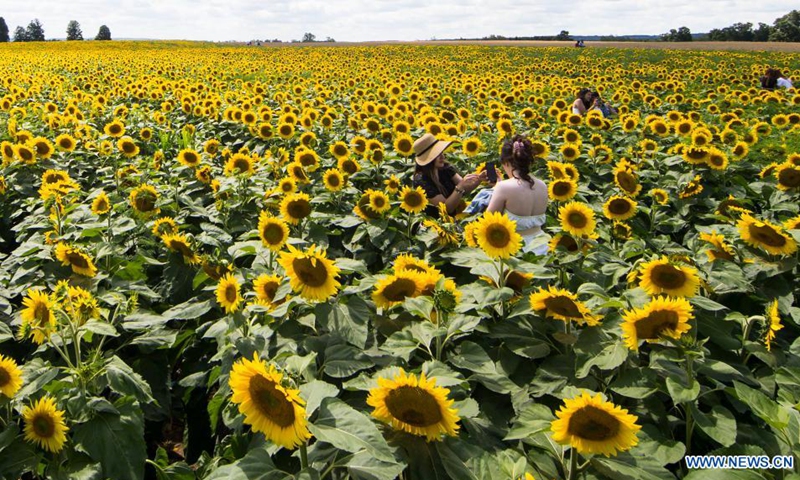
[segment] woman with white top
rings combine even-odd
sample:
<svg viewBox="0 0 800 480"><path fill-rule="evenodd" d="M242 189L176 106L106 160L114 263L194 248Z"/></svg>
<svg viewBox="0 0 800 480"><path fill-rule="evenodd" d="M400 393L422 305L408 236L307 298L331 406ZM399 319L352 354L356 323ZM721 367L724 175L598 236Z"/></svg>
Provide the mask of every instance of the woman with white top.
<svg viewBox="0 0 800 480"><path fill-rule="evenodd" d="M531 251L539 255L545 255L548 250L548 243L541 241L533 242L538 237L546 235L542 228L546 220L545 214L548 202L548 192L546 184L541 180L530 175L530 171L534 158L532 153L534 148L529 140L520 134L505 142L501 150L501 164L508 179L498 182L494 187L492 196L487 209L490 212L503 212L512 220L516 222L516 230L524 238L523 252Z"/></svg>
<svg viewBox="0 0 800 480"><path fill-rule="evenodd" d="M584 88L579 91L575 100L572 105L572 113L579 115L584 115L588 109L592 106L592 94L591 90L587 88Z"/></svg>

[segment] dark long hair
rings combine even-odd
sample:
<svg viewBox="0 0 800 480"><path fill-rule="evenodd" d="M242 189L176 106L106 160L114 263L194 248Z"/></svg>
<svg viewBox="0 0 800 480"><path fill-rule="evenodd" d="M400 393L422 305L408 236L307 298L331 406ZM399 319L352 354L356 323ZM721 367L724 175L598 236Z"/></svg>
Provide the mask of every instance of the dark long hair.
<svg viewBox="0 0 800 480"><path fill-rule="evenodd" d="M506 141L503 145L501 151L501 162L510 164L513 170L517 171L520 177L514 177L528 182L533 190L535 184L533 179L530 175L530 171L533 161L533 147L531 141L522 135L516 135L511 139Z"/></svg>
<svg viewBox="0 0 800 480"><path fill-rule="evenodd" d="M430 179L434 184L442 195L447 196L445 191L439 180L439 176L437 171L435 158L433 161L423 166L416 163L414 175L416 177L424 177ZM449 163L445 161L443 168L449 167Z"/></svg>
<svg viewBox="0 0 800 480"><path fill-rule="evenodd" d="M584 104L585 108L588 108L592 105L586 101L585 98L586 93L592 92L591 91L591 90L587 88L583 88L577 93L577 98L581 100L582 103Z"/></svg>

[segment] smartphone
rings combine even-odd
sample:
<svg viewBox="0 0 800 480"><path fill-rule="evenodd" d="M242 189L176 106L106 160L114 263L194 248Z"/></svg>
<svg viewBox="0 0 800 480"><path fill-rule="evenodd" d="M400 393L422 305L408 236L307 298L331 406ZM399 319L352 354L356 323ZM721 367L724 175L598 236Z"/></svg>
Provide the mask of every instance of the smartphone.
<svg viewBox="0 0 800 480"><path fill-rule="evenodd" d="M487 175L487 179L489 183L495 183L497 180L497 173L496 171L494 162L487 162L486 167Z"/></svg>

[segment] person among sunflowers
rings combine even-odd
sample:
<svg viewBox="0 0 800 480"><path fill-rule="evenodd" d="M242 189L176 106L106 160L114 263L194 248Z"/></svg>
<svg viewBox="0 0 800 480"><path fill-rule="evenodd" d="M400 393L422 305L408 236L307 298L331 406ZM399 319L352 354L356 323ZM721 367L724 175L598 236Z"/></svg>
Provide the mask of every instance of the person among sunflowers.
<svg viewBox="0 0 800 480"><path fill-rule="evenodd" d="M601 111L604 117L610 117L617 114L617 109L612 106L603 100L598 92L591 92L591 106L589 110L595 109Z"/></svg>
<svg viewBox="0 0 800 480"><path fill-rule="evenodd" d="M583 115L591 108L592 104L592 91L587 88L582 88L578 93L575 100L572 105L572 113L578 115Z"/></svg>
<svg viewBox="0 0 800 480"><path fill-rule="evenodd" d="M444 152L453 142L438 140L431 133L427 133L414 142L413 148L415 153L416 164L413 179L413 187L420 187L424 190L429 202L426 208L426 214L437 219L439 215L438 207L440 203L444 203L448 214L455 215L464 203L462 199L465 194L472 191L486 178L486 171L479 174L469 174L462 178L450 164L445 159Z"/></svg>
<svg viewBox="0 0 800 480"><path fill-rule="evenodd" d="M523 238L524 244L523 251L531 251L539 255L545 254L548 249L548 243L534 240L539 237L547 234L541 229L546 220L545 214L548 202L548 190L546 184L541 180L530 175L530 170L534 160L532 142L524 136L518 135L505 142L501 150L501 164L508 180L499 181L494 187L493 193L486 212L504 212L510 220L516 222L516 230Z"/></svg>

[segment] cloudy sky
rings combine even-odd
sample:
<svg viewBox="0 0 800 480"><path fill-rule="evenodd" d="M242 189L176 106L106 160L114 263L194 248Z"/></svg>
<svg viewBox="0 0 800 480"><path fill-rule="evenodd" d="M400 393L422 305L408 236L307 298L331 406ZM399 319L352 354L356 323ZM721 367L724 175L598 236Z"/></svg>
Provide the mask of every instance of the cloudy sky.
<svg viewBox="0 0 800 480"><path fill-rule="evenodd" d="M320 40L331 37L339 41L416 40L481 37L496 34L507 36L553 35L565 29L575 36L609 34L659 34L684 25L696 33L724 27L736 22L769 23L797 7L796 0L773 0L766 2L750 0L462 0L138 0L0 0L0 13L12 33L17 25L25 26L36 17L44 24L46 38L64 38L68 22L74 19L80 23L85 38L94 37L102 24L108 25L114 38L184 39L222 41L278 38L284 41L301 38L305 32L311 32Z"/></svg>

